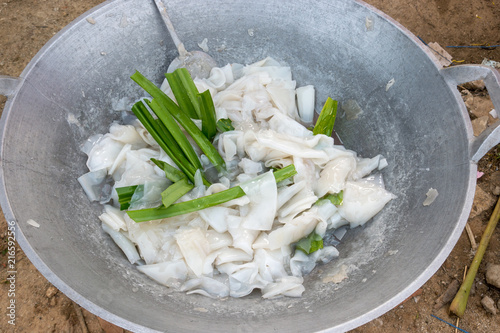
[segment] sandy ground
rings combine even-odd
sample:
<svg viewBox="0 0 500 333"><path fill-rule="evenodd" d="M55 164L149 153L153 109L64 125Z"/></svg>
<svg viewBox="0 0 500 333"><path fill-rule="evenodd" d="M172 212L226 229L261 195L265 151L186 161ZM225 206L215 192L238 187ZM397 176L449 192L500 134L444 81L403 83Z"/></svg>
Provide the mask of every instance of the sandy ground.
<svg viewBox="0 0 500 333"><path fill-rule="evenodd" d="M119 328L105 322L78 306L52 286L36 269L18 247L16 255L16 268L18 273L16 283L17 314L16 327L8 324L7 312L9 283L7 279L8 250L7 224L3 218L0 222L0 314L0 332L124 332ZM500 1L480 0L463 1L457 0L369 0L368 3L385 12L427 43L436 42L443 46L450 45L500 45ZM0 75L18 76L34 55L53 35L78 16L103 1L95 0L79 1L61 0L4 0L0 6ZM419 291L416 295L379 318L353 331L357 333L364 332L384 333L399 332L456 332L453 328L430 315L434 315L449 322L456 323L456 317L448 315L448 305L434 310L435 301L455 279L461 282L465 266L470 264L474 253L465 231L448 259L436 273ZM487 284L485 280L485 270L488 263L500 264L500 235L497 227L479 270L465 316L459 323L460 328L468 332L500 332L500 315L488 314L479 302L486 294L496 302L500 301L500 290ZM479 170L485 174L478 180L476 197L469 224L478 243L500 192L500 150L493 150L479 162ZM492 105L485 90L467 86L468 90L461 89L473 120L488 115ZM472 48L446 48L457 63L481 63L484 58L500 61L500 49ZM0 110L4 108L5 98L0 96Z"/></svg>

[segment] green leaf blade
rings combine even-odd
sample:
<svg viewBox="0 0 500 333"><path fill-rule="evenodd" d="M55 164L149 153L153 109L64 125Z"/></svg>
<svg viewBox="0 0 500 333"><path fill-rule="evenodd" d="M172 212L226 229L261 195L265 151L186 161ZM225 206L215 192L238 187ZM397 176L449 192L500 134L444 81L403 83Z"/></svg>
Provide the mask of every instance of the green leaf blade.
<svg viewBox="0 0 500 333"><path fill-rule="evenodd" d="M343 190L342 190L338 193L325 195L322 199L326 199L330 201L333 204L337 206L339 206L343 204Z"/></svg>
<svg viewBox="0 0 500 333"><path fill-rule="evenodd" d="M165 208L170 206L184 195L193 189L194 185L190 184L187 178L183 178L175 182L162 192L162 202Z"/></svg>
<svg viewBox="0 0 500 333"><path fill-rule="evenodd" d="M125 210L129 208L131 199L138 185L133 186L119 187L115 189L118 195L118 199L120 206L120 210Z"/></svg>
<svg viewBox="0 0 500 333"><path fill-rule="evenodd" d="M151 161L161 169L165 172L165 174L166 178L167 178L173 182L176 182L186 177L184 173L181 171L175 168L169 164L163 161L153 158L151 158Z"/></svg>
<svg viewBox="0 0 500 333"><path fill-rule="evenodd" d="M274 171L273 175L274 175L276 182L278 183L297 174L297 172L294 165L292 164L289 165L281 169Z"/></svg>
<svg viewBox="0 0 500 333"><path fill-rule="evenodd" d="M192 200L170 205L169 207L165 207L128 211L127 214L136 222L142 222L167 218L190 213L203 209L215 206L232 200L244 196L245 192L238 186L230 189Z"/></svg>
<svg viewBox="0 0 500 333"><path fill-rule="evenodd" d="M152 96L158 103L163 105L193 139L210 161L219 171L223 171L225 168L225 163L215 147L211 143L191 119L162 91L139 72L137 71L130 77Z"/></svg>
<svg viewBox="0 0 500 333"><path fill-rule="evenodd" d="M201 169L202 167L201 163L197 155L188 139L171 114L164 105L160 103L157 99L152 99L154 100L148 103L148 104L161 121L173 138L176 143L180 148L188 160L194 167L196 169Z"/></svg>
<svg viewBox="0 0 500 333"><path fill-rule="evenodd" d="M308 255L321 249L324 247L322 237L319 235L314 231L306 237L298 241L295 245L295 249L303 252Z"/></svg>
<svg viewBox="0 0 500 333"><path fill-rule="evenodd" d="M216 116L214 104L209 90L204 91L204 92L197 95L198 99L200 103L200 111L202 123L202 133L206 136L208 140L212 141L217 132L216 120Z"/></svg>
<svg viewBox="0 0 500 333"><path fill-rule="evenodd" d="M232 122L230 119L226 118L222 118L218 120L216 124L217 130L221 133L227 132L228 131L232 131L235 129L232 124Z"/></svg>
<svg viewBox="0 0 500 333"><path fill-rule="evenodd" d="M319 134L323 134L327 136L331 136L333 132L333 129L336 117L338 105L338 101L336 101L328 97L325 103L317 121L313 129L313 134L315 135Z"/></svg>
<svg viewBox="0 0 500 333"><path fill-rule="evenodd" d="M178 153L176 149L172 146L172 142L168 134L162 129L157 121L151 115L141 100L132 107L133 112L146 129L165 152L174 162L190 179L194 179L194 175L196 170L191 163L187 160L183 154Z"/></svg>
<svg viewBox="0 0 500 333"><path fill-rule="evenodd" d="M136 222L143 222L153 220L162 219L185 214L201 210L207 208L215 206L246 195L242 188L237 186L230 189L192 200L170 205L169 207L164 207L138 210L128 211L127 214ZM277 183L294 175L297 173L293 164L276 171L273 174Z"/></svg>
<svg viewBox="0 0 500 333"><path fill-rule="evenodd" d="M189 117L195 119L199 119L199 116L196 111L193 105L190 97L187 92L185 87L179 76L179 68L172 73L164 74L174 95L178 105Z"/></svg>
<svg viewBox="0 0 500 333"><path fill-rule="evenodd" d="M192 104L194 108L196 115L195 119L202 119L202 113L200 103L198 97L199 92L190 74L186 68L179 68L174 71L186 92L186 93Z"/></svg>

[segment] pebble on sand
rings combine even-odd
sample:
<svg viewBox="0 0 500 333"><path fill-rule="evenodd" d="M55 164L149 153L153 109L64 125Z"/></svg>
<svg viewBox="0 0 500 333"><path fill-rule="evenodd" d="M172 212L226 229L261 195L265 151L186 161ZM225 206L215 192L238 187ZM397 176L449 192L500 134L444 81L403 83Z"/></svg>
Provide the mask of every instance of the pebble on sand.
<svg viewBox="0 0 500 333"><path fill-rule="evenodd" d="M481 301L481 303L483 306L483 307L487 312L492 314L495 315L497 314L497 309L495 303L492 298L491 298L488 296L484 296Z"/></svg>

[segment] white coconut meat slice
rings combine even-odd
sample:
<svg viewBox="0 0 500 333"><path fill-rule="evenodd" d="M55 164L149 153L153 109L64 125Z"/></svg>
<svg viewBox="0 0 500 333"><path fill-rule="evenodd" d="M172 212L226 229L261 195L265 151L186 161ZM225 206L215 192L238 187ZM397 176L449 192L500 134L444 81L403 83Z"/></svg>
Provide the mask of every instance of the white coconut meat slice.
<svg viewBox="0 0 500 333"><path fill-rule="evenodd" d="M312 123L314 115L315 97L315 91L314 86L310 85L305 85L307 86L300 87L296 89L297 102L298 110L299 115L302 121L306 123Z"/></svg>
<svg viewBox="0 0 500 333"><path fill-rule="evenodd" d="M235 248L240 249L244 251L251 256L253 252L252 246L255 240L258 236L260 232L259 230L254 230L245 228L243 224L246 220L239 216L229 216L227 221L228 225L228 229L230 234L232 238L232 246Z"/></svg>
<svg viewBox="0 0 500 333"><path fill-rule="evenodd" d="M303 281L303 277L287 276L276 281L278 282L268 284L263 290L262 298L273 298L277 296L283 295L291 297L300 297L305 290L304 286L302 285Z"/></svg>
<svg viewBox="0 0 500 333"><path fill-rule="evenodd" d="M316 193L318 197L322 197L328 193L333 194L339 193L345 187L345 183L347 179L356 167L356 159L352 156L342 156L334 159L328 162L320 174L320 178L316 182Z"/></svg>
<svg viewBox="0 0 500 333"><path fill-rule="evenodd" d="M248 182L240 184L240 186L250 200L249 207L249 211L244 218L243 228L244 227L250 230L271 230L276 213L277 201L277 191L276 182L272 170L265 173Z"/></svg>
<svg viewBox="0 0 500 333"><path fill-rule="evenodd" d="M278 196L277 209L279 209L293 197L307 186L305 181L298 181L300 182L296 182L289 186L284 186L279 188L278 191Z"/></svg>
<svg viewBox="0 0 500 333"><path fill-rule="evenodd" d="M133 242L120 232L112 229L107 224L103 223L102 226L103 230L109 234L113 240L120 248L126 256L130 263L133 264L137 263L140 259L139 254Z"/></svg>
<svg viewBox="0 0 500 333"><path fill-rule="evenodd" d="M216 265L219 265L232 262L247 262L251 260L252 260L252 254L249 254L240 249L232 248L223 248L219 253L216 260L215 261Z"/></svg>
<svg viewBox="0 0 500 333"><path fill-rule="evenodd" d="M314 230L319 220L319 216L316 213L306 212L293 219L281 227L269 233L268 239L269 243L269 249L274 250L279 249L285 246L289 246L291 243L295 242L308 235Z"/></svg>
<svg viewBox="0 0 500 333"><path fill-rule="evenodd" d="M96 171L102 169L109 169L113 164L118 155L123 148L124 144L113 139L109 135L105 135L93 146L89 153L89 156L87 162L87 166L90 171Z"/></svg>
<svg viewBox="0 0 500 333"><path fill-rule="evenodd" d="M353 228L364 224L377 214L390 200L395 196L383 188L372 182L365 180L360 180L358 181L347 181L343 196L343 204L339 208L339 214L349 222L352 229Z"/></svg>
<svg viewBox="0 0 500 333"><path fill-rule="evenodd" d="M202 276L204 277L189 280L182 286L181 290L187 291L187 294L200 294L209 297L216 298L220 298L229 296L229 288L227 284L214 278L208 277Z"/></svg>
<svg viewBox="0 0 500 333"><path fill-rule="evenodd" d="M370 174L373 170L378 169L380 170L381 162L383 160L383 156L382 155L378 155L372 158L360 158L357 160L356 169L352 172L351 177L353 180L357 180L362 178Z"/></svg>
<svg viewBox="0 0 500 333"><path fill-rule="evenodd" d="M272 117L268 122L269 128L274 131L278 133L287 134L292 135L298 137L308 137L313 135L311 131L298 122L288 116L278 112L273 112Z"/></svg>
<svg viewBox="0 0 500 333"><path fill-rule="evenodd" d="M100 201L103 193L103 186L105 186L107 175L107 169L99 169L99 170L88 172L81 176L77 179L80 184L85 192L90 201Z"/></svg>
<svg viewBox="0 0 500 333"><path fill-rule="evenodd" d="M199 212L199 213L203 220L209 224L214 230L220 233L225 233L228 229L228 219L230 215L235 215L239 212L235 209L219 206L214 206L216 207L211 207L203 210Z"/></svg>
<svg viewBox="0 0 500 333"><path fill-rule="evenodd" d="M180 287L181 283L185 281L188 275L188 270L186 265L183 260L179 260L175 261L163 262L155 264L138 266L138 270L147 275L151 278L159 283L169 287Z"/></svg>
<svg viewBox="0 0 500 333"><path fill-rule="evenodd" d="M255 251L254 260L257 264L259 269L259 273L262 278L263 279L269 282L272 282L280 278L284 277L288 275L284 267L284 259L280 250L272 251L267 250L263 249L259 249Z"/></svg>
<svg viewBox="0 0 500 333"><path fill-rule="evenodd" d="M185 229L176 234L175 237L180 250L188 266L193 272L197 276L201 276L203 271L203 267L204 261L210 249L210 245L206 238L205 233L200 230L201 229L195 228L197 229Z"/></svg>
<svg viewBox="0 0 500 333"><path fill-rule="evenodd" d="M113 123L109 129L110 137L115 140L124 144L130 144L134 150L135 149L145 148L150 145L148 145L143 139L134 126L130 125L121 125L117 123Z"/></svg>
<svg viewBox="0 0 500 333"><path fill-rule="evenodd" d="M127 225L124 218L125 212L121 211L117 208L113 206L109 205L104 205L105 213L101 214L99 218L103 223L108 225L112 229L116 231L122 230L127 231Z"/></svg>

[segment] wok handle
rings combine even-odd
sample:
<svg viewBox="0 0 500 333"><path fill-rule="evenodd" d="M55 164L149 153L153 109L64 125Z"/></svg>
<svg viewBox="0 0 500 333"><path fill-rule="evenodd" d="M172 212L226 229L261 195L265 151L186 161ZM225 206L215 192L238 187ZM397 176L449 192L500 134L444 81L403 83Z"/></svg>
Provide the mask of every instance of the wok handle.
<svg viewBox="0 0 500 333"><path fill-rule="evenodd" d="M446 80L455 86L467 82L478 80L483 80L495 108L500 115L500 72L497 70L491 67L479 65L459 65L441 69L441 73ZM471 151L471 160L476 163L490 150L498 144L500 143L500 120L498 120L491 126L490 126L477 137L473 138L470 145Z"/></svg>
<svg viewBox="0 0 500 333"><path fill-rule="evenodd" d="M17 88L20 86L21 80L22 79L8 76L0 75L0 95L2 95L8 97L13 96L17 92Z"/></svg>

